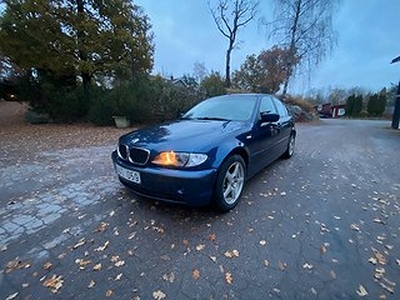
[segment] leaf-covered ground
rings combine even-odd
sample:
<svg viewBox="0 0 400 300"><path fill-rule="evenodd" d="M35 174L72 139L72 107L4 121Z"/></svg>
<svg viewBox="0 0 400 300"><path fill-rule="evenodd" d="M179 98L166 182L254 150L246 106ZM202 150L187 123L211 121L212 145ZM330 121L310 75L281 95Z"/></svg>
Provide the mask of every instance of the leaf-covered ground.
<svg viewBox="0 0 400 300"><path fill-rule="evenodd" d="M400 151L400 133L389 129L387 122L332 120L310 125L299 125L296 153L292 160L279 160L248 182L242 201L235 210L220 216L208 208L193 209L163 204L136 197L120 185L114 173L110 157L118 136L124 132L111 127L99 128L83 125L62 126L58 125L25 125L17 120L14 124L1 127L0 200L0 299L266 299L398 299L400 279Z"/></svg>
<svg viewBox="0 0 400 300"><path fill-rule="evenodd" d="M27 109L27 105L16 102L10 102L0 101L0 155L2 163L8 162L13 163L17 163L34 160L37 155L44 151L57 150L65 150L71 148L80 148L96 146L115 145L117 140L118 136L133 129L118 129L114 127L99 127L88 124L70 125L60 125L56 124L36 125L27 124L24 120L24 114Z"/></svg>

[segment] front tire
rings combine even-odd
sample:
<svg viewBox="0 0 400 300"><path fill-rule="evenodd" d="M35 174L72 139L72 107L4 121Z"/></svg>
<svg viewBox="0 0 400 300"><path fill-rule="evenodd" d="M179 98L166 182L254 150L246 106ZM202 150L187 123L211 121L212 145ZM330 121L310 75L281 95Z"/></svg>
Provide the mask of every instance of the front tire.
<svg viewBox="0 0 400 300"><path fill-rule="evenodd" d="M243 159L240 155L234 155L229 157L225 160L220 169L217 177L216 184L214 190L214 203L217 209L222 212L227 212L234 208L238 203L244 187L246 169L246 165Z"/></svg>

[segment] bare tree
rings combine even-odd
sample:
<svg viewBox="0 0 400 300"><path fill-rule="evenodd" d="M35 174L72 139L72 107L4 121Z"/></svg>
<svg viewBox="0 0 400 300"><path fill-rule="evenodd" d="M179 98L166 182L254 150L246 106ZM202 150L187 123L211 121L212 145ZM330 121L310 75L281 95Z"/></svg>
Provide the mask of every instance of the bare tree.
<svg viewBox="0 0 400 300"><path fill-rule="evenodd" d="M291 58L287 62L287 66L290 73L284 82L283 95L286 95L289 82L299 67L305 67L307 71L311 71L311 69L321 62L328 52L332 50L336 44L336 33L332 27L332 19L334 14L339 6L340 0L274 0L275 4L275 21L265 24L272 27L271 35L279 39L279 44L283 47L288 48L291 54Z"/></svg>
<svg viewBox="0 0 400 300"><path fill-rule="evenodd" d="M194 63L193 70L193 77L196 78L197 82L200 83L202 82L204 78L208 75L208 71L206 67L204 62L200 62L198 61Z"/></svg>
<svg viewBox="0 0 400 300"><path fill-rule="evenodd" d="M218 0L217 6L213 7L208 3L211 13L218 30L229 40L228 48L226 53L225 76L225 83L226 87L230 87L231 83L230 76L230 67L231 53L235 46L237 37L238 30L242 27L244 27L256 17L259 2L255 0Z"/></svg>

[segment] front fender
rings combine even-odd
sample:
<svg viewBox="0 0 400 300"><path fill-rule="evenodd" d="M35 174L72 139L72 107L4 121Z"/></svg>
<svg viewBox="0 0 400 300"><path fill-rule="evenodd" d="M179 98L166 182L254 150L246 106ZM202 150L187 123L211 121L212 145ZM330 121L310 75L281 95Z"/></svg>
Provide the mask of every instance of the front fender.
<svg viewBox="0 0 400 300"><path fill-rule="evenodd" d="M244 143L237 139L232 139L234 140L227 140L225 141L216 148L215 159L212 165L213 168L218 169L222 164L227 157L234 153L237 153L243 156L244 161L248 164L249 153L249 149L246 147Z"/></svg>

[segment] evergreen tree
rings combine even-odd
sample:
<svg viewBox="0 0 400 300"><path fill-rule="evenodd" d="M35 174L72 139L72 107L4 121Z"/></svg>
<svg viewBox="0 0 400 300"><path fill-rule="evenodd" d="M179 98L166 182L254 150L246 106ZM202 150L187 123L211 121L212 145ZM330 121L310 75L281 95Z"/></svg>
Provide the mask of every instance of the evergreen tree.
<svg viewBox="0 0 400 300"><path fill-rule="evenodd" d="M378 99L377 116L381 117L385 111L387 103L387 97L386 88L384 88L380 93Z"/></svg>
<svg viewBox="0 0 400 300"><path fill-rule="evenodd" d="M359 116L360 112L362 111L363 105L363 96L359 95L355 97L354 105L353 116Z"/></svg>
<svg viewBox="0 0 400 300"><path fill-rule="evenodd" d="M376 93L372 95L371 95L368 100L367 106L367 110L370 116L375 117L377 116L377 112L379 104L379 98L377 94Z"/></svg>
<svg viewBox="0 0 400 300"><path fill-rule="evenodd" d="M353 117L354 115L355 96L354 93L347 98L345 110L346 110L346 115L350 117Z"/></svg>
<svg viewBox="0 0 400 300"><path fill-rule="evenodd" d="M369 115L373 117L381 117L383 114L385 110L387 101L386 98L387 98L386 93L386 88L379 93L379 95L376 93L369 97L367 107Z"/></svg>

